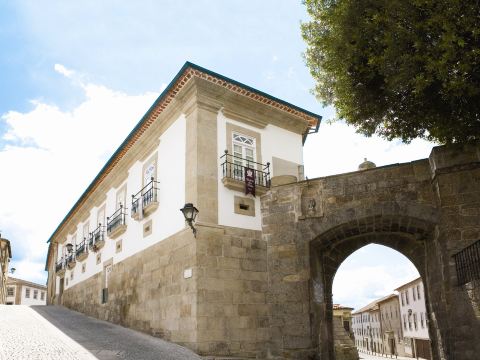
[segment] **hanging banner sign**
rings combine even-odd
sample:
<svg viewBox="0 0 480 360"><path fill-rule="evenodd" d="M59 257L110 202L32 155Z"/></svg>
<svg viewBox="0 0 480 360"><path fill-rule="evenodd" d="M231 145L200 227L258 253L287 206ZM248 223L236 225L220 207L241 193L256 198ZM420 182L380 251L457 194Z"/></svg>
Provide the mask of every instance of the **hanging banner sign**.
<svg viewBox="0 0 480 360"><path fill-rule="evenodd" d="M247 168L245 170L245 193L246 195L250 194L254 196L255 198L255 172L253 169Z"/></svg>

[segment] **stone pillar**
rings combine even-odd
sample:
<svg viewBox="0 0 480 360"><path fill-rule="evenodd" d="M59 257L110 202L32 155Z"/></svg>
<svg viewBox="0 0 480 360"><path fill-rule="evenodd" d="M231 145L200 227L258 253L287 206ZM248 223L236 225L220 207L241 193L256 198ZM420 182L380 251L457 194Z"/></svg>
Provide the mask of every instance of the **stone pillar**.
<svg viewBox="0 0 480 360"><path fill-rule="evenodd" d="M432 342L439 340L440 345L433 343L434 355L434 359L452 359L459 360L476 359L480 353L480 320L477 316L478 312L478 303L472 302L470 294L474 284L459 285L455 265L454 255L480 239L480 143L467 145L461 144L434 148L429 158L431 169L433 189L436 195L437 205L440 211L440 219L436 231L436 240L429 245L427 252L427 272L430 297L427 304L431 316L429 325Z"/></svg>
<svg viewBox="0 0 480 360"><path fill-rule="evenodd" d="M210 224L218 224L218 164L217 141L217 117L220 107L202 102L194 101L186 112L186 185L186 202L191 202L199 209L199 213L197 221Z"/></svg>
<svg viewBox="0 0 480 360"><path fill-rule="evenodd" d="M295 205L298 201L298 191L293 191L289 188L277 187L262 198L262 211L263 235L268 244L268 270L269 274L268 283L267 302L270 308L270 319L271 339L269 346L268 353L273 357L293 359L305 359L312 358L317 350L317 344L312 343L319 338L313 334L318 332L319 327L311 323L310 292L310 262L308 238L298 230L296 223ZM322 307L321 302L314 304Z"/></svg>

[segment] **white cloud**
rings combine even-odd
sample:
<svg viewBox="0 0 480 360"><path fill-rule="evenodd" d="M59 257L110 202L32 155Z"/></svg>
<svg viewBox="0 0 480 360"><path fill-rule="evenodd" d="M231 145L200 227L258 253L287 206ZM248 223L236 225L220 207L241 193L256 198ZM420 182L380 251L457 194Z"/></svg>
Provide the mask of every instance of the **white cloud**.
<svg viewBox="0 0 480 360"><path fill-rule="evenodd" d="M55 64L54 66L54 70L59 73L63 75L68 78L71 78L74 73L74 71L68 69L64 66L60 64Z"/></svg>
<svg viewBox="0 0 480 360"><path fill-rule="evenodd" d="M377 299L392 293L397 287L419 276L418 272L413 264L408 261L399 266L376 265L375 261L371 261L371 265L365 264L348 268L348 269L340 267L335 277L333 285L333 302L358 309Z"/></svg>
<svg viewBox="0 0 480 360"><path fill-rule="evenodd" d="M130 95L109 89L100 85L87 83L82 85L85 96L84 101L70 111L63 111L59 107L38 101L33 101L33 109L28 112L10 111L0 116L1 121L5 122L8 130L2 137L6 144L0 151L0 168L3 174L1 178L0 197L2 204L0 208L0 228L3 236L10 239L15 260L10 265L18 269L14 276L38 282L46 276L42 272L45 262L48 238L87 186L157 97L158 93L150 92L138 95ZM67 77L72 77L74 72L57 63L55 70Z"/></svg>
<svg viewBox="0 0 480 360"><path fill-rule="evenodd" d="M40 261L31 261L28 259L23 259L25 260L16 261L15 264L16 271L11 276L16 278L23 279L44 285L46 284L46 275L44 271L45 263Z"/></svg>

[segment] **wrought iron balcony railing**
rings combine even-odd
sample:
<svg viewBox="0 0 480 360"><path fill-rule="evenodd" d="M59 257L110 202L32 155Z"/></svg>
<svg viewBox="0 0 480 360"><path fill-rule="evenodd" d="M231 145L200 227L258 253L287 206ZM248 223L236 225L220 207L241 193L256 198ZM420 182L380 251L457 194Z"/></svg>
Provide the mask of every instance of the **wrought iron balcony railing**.
<svg viewBox="0 0 480 360"><path fill-rule="evenodd" d="M150 182L146 185L136 194L132 196L131 216L135 218L139 214L140 204L140 199L142 202L141 204L143 209L148 208L152 203L157 203L158 189L158 182L152 177Z"/></svg>
<svg viewBox="0 0 480 360"><path fill-rule="evenodd" d="M245 181L245 172L247 168L254 171L255 185L260 186L267 188L271 187L270 186L270 163L265 164L259 163L243 158L232 155L228 153L228 150L225 150L225 154L219 159L223 159L222 166L223 177L232 179L240 181Z"/></svg>
<svg viewBox="0 0 480 360"><path fill-rule="evenodd" d="M87 251L86 240L85 238L81 243L76 246L76 257L78 257L83 254Z"/></svg>
<svg viewBox="0 0 480 360"><path fill-rule="evenodd" d="M109 234L115 231L119 226L127 224L126 223L126 214L125 212L122 204L120 204L120 208L113 213L110 217L107 217L107 234Z"/></svg>
<svg viewBox="0 0 480 360"><path fill-rule="evenodd" d="M55 266L55 271L58 272L65 268L65 263L63 258L59 259L61 260L58 260Z"/></svg>
<svg viewBox="0 0 480 360"><path fill-rule="evenodd" d="M94 231L90 233L89 243L89 247L92 248L100 242L103 242L104 240L104 227L100 222L99 225Z"/></svg>
<svg viewBox="0 0 480 360"><path fill-rule="evenodd" d="M73 253L69 255L66 258L66 263L68 264L74 262L75 262L75 256Z"/></svg>

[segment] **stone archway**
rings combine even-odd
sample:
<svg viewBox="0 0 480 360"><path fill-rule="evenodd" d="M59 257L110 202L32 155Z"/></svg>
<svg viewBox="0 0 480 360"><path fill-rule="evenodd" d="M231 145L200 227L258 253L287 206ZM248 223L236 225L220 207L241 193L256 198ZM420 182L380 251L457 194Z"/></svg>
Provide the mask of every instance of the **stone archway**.
<svg viewBox="0 0 480 360"><path fill-rule="evenodd" d="M333 350L331 316L331 287L334 274L343 260L357 249L369 243L376 243L388 246L402 253L415 264L424 282L433 356L435 360L465 360L474 358L480 351L480 324L478 298L480 280L476 279L464 284L459 281L455 260L456 253L478 245L480 239L480 144L434 148L429 159L310 180L273 187L262 199L262 233L267 245L267 271L268 285L266 300L269 310L270 341L266 344L265 357L279 359L311 359L334 360Z"/></svg>
<svg viewBox="0 0 480 360"><path fill-rule="evenodd" d="M432 241L434 232L434 224L423 220L403 216L395 217L378 215L345 223L326 232L310 242L311 289L312 339L313 344L317 346L319 359L335 359L332 322L332 285L337 270L346 258L362 247L373 243L383 245L398 251L409 259L415 266L423 279L426 269L426 242ZM424 281L426 301L428 298L428 284ZM319 342L314 342L317 337Z"/></svg>

